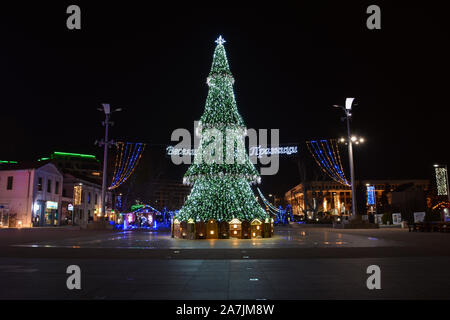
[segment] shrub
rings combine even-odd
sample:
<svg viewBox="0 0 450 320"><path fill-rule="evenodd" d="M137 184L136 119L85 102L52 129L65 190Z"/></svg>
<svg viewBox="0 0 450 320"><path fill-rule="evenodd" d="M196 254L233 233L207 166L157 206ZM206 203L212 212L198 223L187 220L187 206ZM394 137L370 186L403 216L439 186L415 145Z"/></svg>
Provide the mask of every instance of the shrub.
<svg viewBox="0 0 450 320"><path fill-rule="evenodd" d="M383 224L387 224L389 220L390 224L392 224L392 212L385 212L382 217L382 222Z"/></svg>

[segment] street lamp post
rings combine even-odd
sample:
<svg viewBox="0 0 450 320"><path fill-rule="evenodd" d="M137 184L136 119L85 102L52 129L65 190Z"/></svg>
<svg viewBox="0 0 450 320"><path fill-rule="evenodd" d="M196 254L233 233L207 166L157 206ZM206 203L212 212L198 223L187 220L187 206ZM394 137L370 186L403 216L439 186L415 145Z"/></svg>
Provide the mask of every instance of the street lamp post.
<svg viewBox="0 0 450 320"><path fill-rule="evenodd" d="M334 105L334 107L338 107L343 109L345 113L346 117L347 128L348 142L349 164L350 168L352 199L352 214L351 219L356 219L356 198L355 191L354 174L353 151L353 138L351 135L350 125L351 111L352 105L354 98L346 98L345 107L338 105Z"/></svg>
<svg viewBox="0 0 450 320"><path fill-rule="evenodd" d="M109 141L108 138L108 134L109 124L114 125L110 120L111 113L119 111L123 110L120 107L112 111L109 104L102 104L103 108L104 109L98 108L99 111L104 111L105 115L105 119L103 123L102 123L105 127L105 135L104 140L100 141L99 144L100 146L104 146L103 170L102 177L102 183L101 206L101 211L100 216L102 220L106 213L106 191L107 185L106 187L107 181L107 164L108 150L109 146L113 144L113 140Z"/></svg>

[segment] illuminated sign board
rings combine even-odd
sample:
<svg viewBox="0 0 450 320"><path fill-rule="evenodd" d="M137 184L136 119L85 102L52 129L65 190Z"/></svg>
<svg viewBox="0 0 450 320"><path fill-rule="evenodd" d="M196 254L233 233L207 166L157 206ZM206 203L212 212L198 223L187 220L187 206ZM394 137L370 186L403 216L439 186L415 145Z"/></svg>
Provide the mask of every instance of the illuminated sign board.
<svg viewBox="0 0 450 320"><path fill-rule="evenodd" d="M49 209L57 209L58 207L58 203L53 201L47 201L46 204L46 208Z"/></svg>
<svg viewBox="0 0 450 320"><path fill-rule="evenodd" d="M264 155L273 155L277 154L282 155L286 155L297 154L298 152L298 146L285 146L264 148L260 145L261 146L254 146L249 148L249 155L252 156L262 157Z"/></svg>
<svg viewBox="0 0 450 320"><path fill-rule="evenodd" d="M375 192L375 187L373 186L367 186L367 201L368 205L375 205L376 201Z"/></svg>
<svg viewBox="0 0 450 320"><path fill-rule="evenodd" d="M73 211L73 204L68 204L68 209L69 211Z"/></svg>
<svg viewBox="0 0 450 320"><path fill-rule="evenodd" d="M281 155L294 155L298 153L298 145L291 146L267 147L257 146L253 146L249 147L249 156L255 156L261 158L262 156ZM176 148L173 146L167 146L166 151L167 156L177 155L182 156L188 155L193 156L196 154L196 149L190 148Z"/></svg>
<svg viewBox="0 0 450 320"><path fill-rule="evenodd" d="M437 187L437 191L438 195L448 195L448 191L447 188L448 184L447 179L447 169L444 167L436 167L435 170L436 181Z"/></svg>

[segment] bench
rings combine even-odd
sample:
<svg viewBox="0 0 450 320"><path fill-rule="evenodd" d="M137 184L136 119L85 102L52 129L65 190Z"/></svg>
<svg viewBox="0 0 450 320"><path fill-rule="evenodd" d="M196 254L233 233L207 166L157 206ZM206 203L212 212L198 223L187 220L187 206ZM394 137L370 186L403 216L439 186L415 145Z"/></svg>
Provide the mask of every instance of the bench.
<svg viewBox="0 0 450 320"><path fill-rule="evenodd" d="M408 226L409 232L413 231L414 232L418 231L425 232L449 232L450 230L450 222L419 222L417 223L408 224Z"/></svg>

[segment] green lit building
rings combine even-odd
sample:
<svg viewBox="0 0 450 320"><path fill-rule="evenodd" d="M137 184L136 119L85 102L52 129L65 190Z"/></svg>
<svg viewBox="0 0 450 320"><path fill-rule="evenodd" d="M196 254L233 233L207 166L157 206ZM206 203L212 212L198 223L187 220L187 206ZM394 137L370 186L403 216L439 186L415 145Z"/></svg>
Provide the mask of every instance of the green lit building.
<svg viewBox="0 0 450 320"><path fill-rule="evenodd" d="M54 151L49 157L44 157L37 160L40 161L48 161L56 165L59 169L65 173L72 173L78 175L80 175L96 180L101 183L102 170L100 161L96 157L95 155Z"/></svg>

